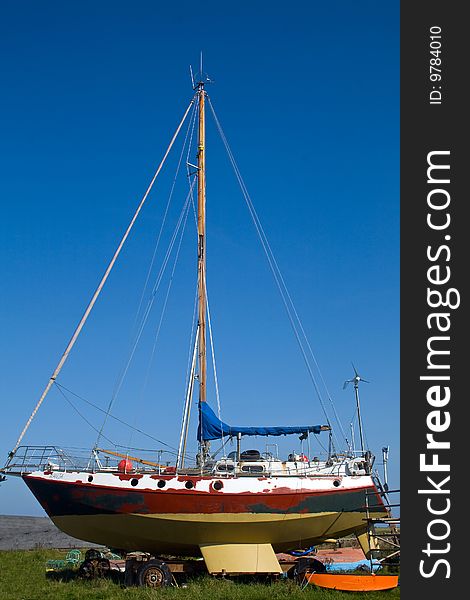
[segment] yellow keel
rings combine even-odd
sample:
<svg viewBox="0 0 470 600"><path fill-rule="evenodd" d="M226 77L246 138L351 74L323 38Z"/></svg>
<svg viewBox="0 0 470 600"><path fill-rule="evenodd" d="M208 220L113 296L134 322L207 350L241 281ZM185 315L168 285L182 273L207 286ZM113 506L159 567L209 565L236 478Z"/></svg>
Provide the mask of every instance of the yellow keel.
<svg viewBox="0 0 470 600"><path fill-rule="evenodd" d="M283 573L271 544L203 544L199 546L207 568L210 574L229 574L234 575L259 573L266 574Z"/></svg>

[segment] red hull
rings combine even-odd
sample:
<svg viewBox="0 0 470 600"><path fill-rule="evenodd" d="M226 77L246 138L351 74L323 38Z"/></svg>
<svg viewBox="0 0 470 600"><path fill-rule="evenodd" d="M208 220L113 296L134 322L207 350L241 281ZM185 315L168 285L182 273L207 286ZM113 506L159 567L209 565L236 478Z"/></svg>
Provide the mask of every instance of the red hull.
<svg viewBox="0 0 470 600"><path fill-rule="evenodd" d="M303 514L329 512L365 512L365 494L376 491L372 487L349 490L321 491L299 491L281 487L257 493L248 492L227 493L210 487L210 491L198 491L197 485L201 478L180 478L193 484L191 489L168 490L164 488L156 490L102 486L75 481L46 480L41 478L25 476L26 483L50 516L105 514L192 514L196 513L209 514L225 513L284 514ZM378 504L382 504L379 496L377 495ZM162 481L166 480L162 477L157 477Z"/></svg>

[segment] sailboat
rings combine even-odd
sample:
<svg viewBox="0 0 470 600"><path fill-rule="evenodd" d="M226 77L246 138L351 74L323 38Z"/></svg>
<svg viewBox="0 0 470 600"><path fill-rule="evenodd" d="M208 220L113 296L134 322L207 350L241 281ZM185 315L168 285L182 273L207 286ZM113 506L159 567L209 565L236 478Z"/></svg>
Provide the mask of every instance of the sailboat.
<svg viewBox="0 0 470 600"><path fill-rule="evenodd" d="M208 80L201 71L199 80L193 83L194 94L162 161L68 345L1 472L5 475L20 476L57 527L73 537L127 552L142 551L156 555L203 556L210 571L223 555L227 572L242 553L256 553L249 570L267 571L266 564L274 565L271 570L278 570L275 553L306 547L355 533L365 551L369 551L366 517L388 516L383 487L373 471L373 455L364 448L361 429L361 451L330 452L323 460L293 453L286 459L279 458L276 453L242 449L241 441L254 437L296 435L303 441L313 435L331 436L331 424L287 426L232 426L222 421L207 401L207 339L206 240L206 154L205 121ZM197 189L197 323L190 378L178 452L174 466L95 447L86 466L77 466L64 451L53 446L23 446L22 440L32 420L58 376L90 313L192 106L197 108L197 164L193 166ZM198 452L196 465L185 466L185 452L193 390L198 385ZM222 440L223 456L217 458L211 450L213 440ZM236 442L236 450L226 454L225 443L228 439Z"/></svg>

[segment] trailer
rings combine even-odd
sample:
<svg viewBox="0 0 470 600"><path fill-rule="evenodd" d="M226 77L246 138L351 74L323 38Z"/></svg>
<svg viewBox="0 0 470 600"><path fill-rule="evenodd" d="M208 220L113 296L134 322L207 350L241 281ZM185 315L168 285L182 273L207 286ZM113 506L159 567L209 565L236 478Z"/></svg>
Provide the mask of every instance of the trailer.
<svg viewBox="0 0 470 600"><path fill-rule="evenodd" d="M129 587L138 586L157 588L173 585L177 587L184 584L186 580L197 576L208 575L221 578L229 577L250 576L272 581L286 578L290 578L300 582L304 577L306 572L325 572L325 567L322 562L312 557L305 557L299 558L282 556L276 557L277 566L264 569L253 561L253 556L244 555L244 548L239 548L241 557L238 570L223 568L223 552L219 557L219 566L217 570L209 568L204 558L183 558L155 556L147 553L137 552L128 553L119 558L107 558L109 554L96 549L91 549L86 552L84 561L80 565L78 569L79 576L86 579L92 579L116 576L123 580L124 585Z"/></svg>

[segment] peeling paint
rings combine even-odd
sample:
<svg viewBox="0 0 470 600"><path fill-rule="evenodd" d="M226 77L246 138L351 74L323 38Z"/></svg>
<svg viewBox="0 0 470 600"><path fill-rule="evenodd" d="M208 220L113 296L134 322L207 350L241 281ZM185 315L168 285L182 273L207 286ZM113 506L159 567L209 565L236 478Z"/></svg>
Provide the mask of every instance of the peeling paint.
<svg viewBox="0 0 470 600"><path fill-rule="evenodd" d="M132 479L140 479L144 476L142 474L122 473L113 473L114 476L119 478L120 481L129 481Z"/></svg>
<svg viewBox="0 0 470 600"><path fill-rule="evenodd" d="M211 487L206 491L182 488L154 489L116 488L104 486L92 485L82 482L47 480L25 476L26 483L49 515L112 514L160 514L164 513L199 514L229 513L278 514L313 514L321 512L364 512L366 490L376 491L372 488L352 490L335 490L316 492L301 490L294 491L286 487L280 488L276 491L264 489L257 493L246 491L234 493L227 492L225 486L220 490L216 490Z"/></svg>

